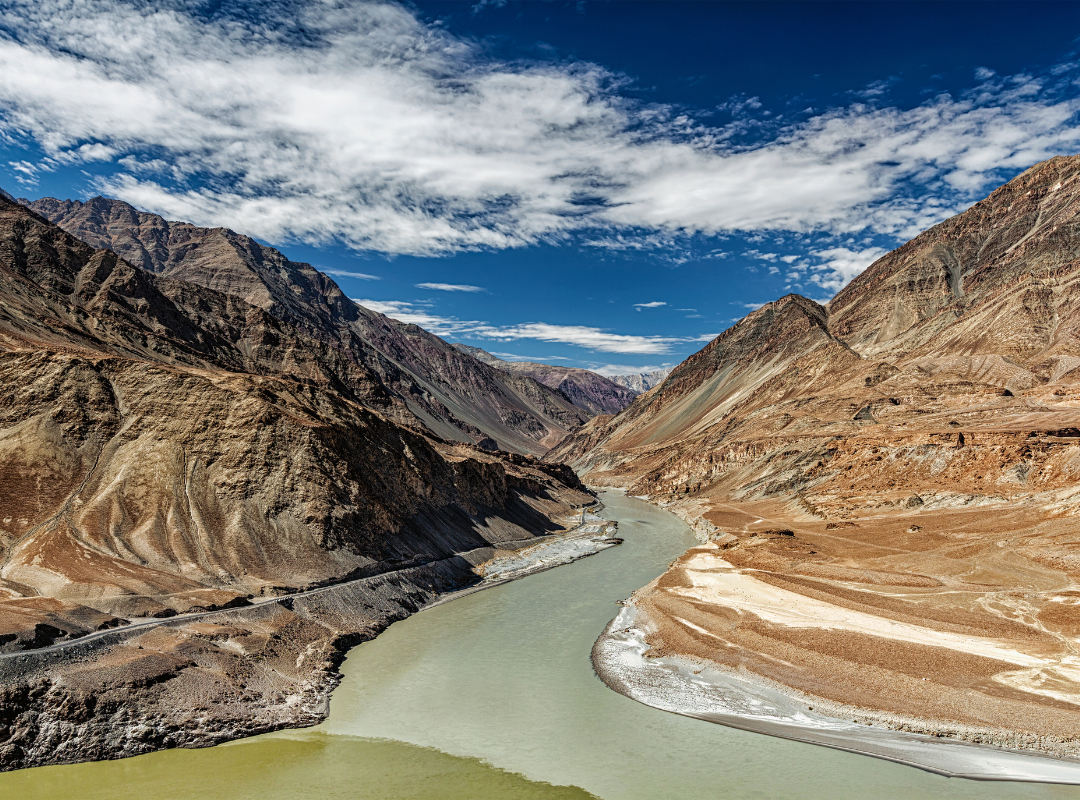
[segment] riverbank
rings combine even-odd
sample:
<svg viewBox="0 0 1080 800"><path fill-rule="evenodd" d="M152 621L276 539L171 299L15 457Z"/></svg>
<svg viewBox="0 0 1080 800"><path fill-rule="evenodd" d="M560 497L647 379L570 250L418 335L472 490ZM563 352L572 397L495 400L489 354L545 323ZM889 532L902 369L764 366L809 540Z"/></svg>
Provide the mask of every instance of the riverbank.
<svg viewBox="0 0 1080 800"><path fill-rule="evenodd" d="M204 747L275 730L315 726L327 717L330 695L341 679L338 669L349 649L378 635L392 623L431 606L591 555L618 544L616 525L597 517L598 504L581 518L581 511L561 521L570 531L476 549L424 564L287 596L256 605L144 622L36 651L23 651L0 656L0 771L52 764L121 758L174 747Z"/></svg>
<svg viewBox="0 0 1080 800"><path fill-rule="evenodd" d="M724 518L712 513L711 535L723 541L692 548L670 565L667 572L636 593L597 641L593 651L594 668L608 686L646 705L739 728L876 756L945 774L985 779L1080 783L1080 762L1065 760L1079 756L1073 704L1061 701L1062 681L1045 683L1036 697L1018 692L1017 668L1028 671L1069 668L1035 635L1021 641L1023 652L1014 649L1017 630L965 630L931 613L934 630L892 608L873 607L852 578L828 595L820 582L786 581L760 564L739 570L723 558L741 543L763 553L771 546L815 548L793 532L766 531L741 539L722 530L740 515L729 507ZM973 724L944 716L923 716L843 702L844 695L882 697L881 702L909 708L945 707L958 694L972 705L994 703L1005 725ZM984 684L977 699L969 686L948 686L949 680L965 679L975 666L988 666L991 677L1005 670L1009 683ZM763 515L740 510L746 524L772 524ZM898 590L899 577L892 577L888 591L894 600L913 589ZM837 641L859 644L840 652ZM707 539L700 523L694 526L700 539ZM895 674L901 659L907 674ZM840 677L829 684L829 668ZM926 585L913 588L929 597Z"/></svg>

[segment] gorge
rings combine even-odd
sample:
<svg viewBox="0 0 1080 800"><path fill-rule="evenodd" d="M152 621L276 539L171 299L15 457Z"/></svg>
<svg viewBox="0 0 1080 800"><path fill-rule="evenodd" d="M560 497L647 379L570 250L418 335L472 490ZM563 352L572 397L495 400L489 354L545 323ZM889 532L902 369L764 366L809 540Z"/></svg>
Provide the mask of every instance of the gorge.
<svg viewBox="0 0 1080 800"><path fill-rule="evenodd" d="M6 388L0 414L0 764L7 770L208 745L267 731L321 723L345 652L448 593L473 585L493 565L576 528L602 488L609 514L649 542L640 557L615 551L456 603L455 637L467 641L473 604L503 614L500 599L550 585L558 598L507 610L521 639L531 626L566 635L574 691L600 705L623 702L581 666L619 599L630 603L597 646L620 639L654 660L760 685L821 715L900 736L931 734L989 761L980 777L1076 783L1078 593L1075 519L1080 461L1078 302L1080 156L1037 164L973 207L878 260L826 305L792 294L755 310L641 393L582 370L505 363L356 305L324 274L231 231L174 223L112 200L0 202L0 380ZM356 700L357 728L332 715L309 739L273 739L270 748L336 736L392 739L490 763L533 780L611 796L634 796L614 773L518 757L471 722L478 745L417 733L431 709L396 731L387 704L404 702L398 685L383 700ZM540 647L501 667L493 654L485 685L527 677L512 693L526 709L553 692L525 665L542 661ZM792 750L812 761L858 759L706 728L687 718L671 725L722 746ZM599 659L596 668L619 691L670 711L699 712L646 698L657 677L646 668L613 670ZM427 663L466 663L450 636ZM449 611L434 608L391 631L422 628ZM891 770L931 797L938 779ZM609 487L648 499L683 518L681 525ZM383 635L353 652L374 652L408 634ZM1037 796L1008 786L1000 796Z"/></svg>

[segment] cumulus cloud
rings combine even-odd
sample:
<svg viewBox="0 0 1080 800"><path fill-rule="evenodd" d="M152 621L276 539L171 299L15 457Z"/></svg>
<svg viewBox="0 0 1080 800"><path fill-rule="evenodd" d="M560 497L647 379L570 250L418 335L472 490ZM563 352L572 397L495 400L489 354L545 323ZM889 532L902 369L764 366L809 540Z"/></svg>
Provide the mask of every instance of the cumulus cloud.
<svg viewBox="0 0 1080 800"><path fill-rule="evenodd" d="M216 2L109 0L0 0L0 133L10 141L33 140L47 155L39 164L17 162L10 168L26 182L59 165L98 161L96 190L175 219L230 227L269 241L342 242L354 248L415 255L515 247L582 234L598 247L625 248L637 236L772 230L885 233L907 237L953 213L1009 172L1077 147L1079 102L1066 74L1002 77L983 70L969 95L936 97L913 109L883 108L859 102L774 131L771 140L735 147L732 129L705 127L669 108L643 105L618 94L625 79L588 63L509 63L492 58L480 45L423 23L403 4L321 0L252 5L236 0ZM738 114L754 112L755 99L741 99Z"/></svg>
<svg viewBox="0 0 1080 800"><path fill-rule="evenodd" d="M667 305L667 303L663 301L650 301L652 302L641 303L637 303L633 304L636 309L640 310L643 308L655 308L662 307Z"/></svg>
<svg viewBox="0 0 1080 800"><path fill-rule="evenodd" d="M419 288L450 292L460 292L473 293L488 292L482 287L471 285L453 284L425 282L414 285Z"/></svg>
<svg viewBox="0 0 1080 800"><path fill-rule="evenodd" d="M588 326L560 325L538 322L498 326L479 321L469 321L435 314L419 304L402 301L382 301L367 299L353 299L358 304L406 323L413 323L442 337L467 335L471 338L500 341L531 340L574 345L601 352L653 355L660 355L673 352L687 344L710 340L718 334L712 333L689 337L674 337L618 334L599 328Z"/></svg>

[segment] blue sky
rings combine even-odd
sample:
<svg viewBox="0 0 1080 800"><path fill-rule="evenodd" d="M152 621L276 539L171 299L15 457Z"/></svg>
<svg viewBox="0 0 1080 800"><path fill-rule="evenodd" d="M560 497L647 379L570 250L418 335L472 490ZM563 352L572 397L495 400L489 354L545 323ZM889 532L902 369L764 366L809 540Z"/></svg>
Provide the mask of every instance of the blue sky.
<svg viewBox="0 0 1080 800"><path fill-rule="evenodd" d="M604 2L168 2L0 0L0 186L19 197L117 197L173 219L232 227L332 273L347 293L388 314L503 355L617 372L677 363L757 305L793 291L824 301L881 254L981 198L1002 182L1048 156L1080 152L1077 38L1080 34L1080 4L1065 2L814 3Z"/></svg>

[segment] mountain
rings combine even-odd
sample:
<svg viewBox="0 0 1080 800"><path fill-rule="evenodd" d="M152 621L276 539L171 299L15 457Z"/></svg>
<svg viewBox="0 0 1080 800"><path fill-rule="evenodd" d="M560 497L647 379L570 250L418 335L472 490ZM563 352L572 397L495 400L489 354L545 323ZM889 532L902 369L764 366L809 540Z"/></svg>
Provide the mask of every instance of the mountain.
<svg viewBox="0 0 1080 800"><path fill-rule="evenodd" d="M420 427L443 438L524 453L539 454L589 417L561 394L525 376L501 372L468 356L415 325L407 325L360 306L348 299L331 279L308 264L290 261L281 253L225 228L202 228L139 211L124 202L97 197L86 202L46 199L20 202L91 246L112 250L134 266L151 273L205 287L245 301L317 341L343 361L352 362L374 382L371 407L389 415L399 423Z"/></svg>
<svg viewBox="0 0 1080 800"><path fill-rule="evenodd" d="M630 389L639 394L644 393L658 385L666 378L673 368L662 368L654 371L633 374L609 376L609 380L618 385Z"/></svg>
<svg viewBox="0 0 1080 800"><path fill-rule="evenodd" d="M254 305L211 289L143 271L107 250L93 249L22 207L0 199L0 370L6 398L0 410L4 563L0 573L0 590L62 594L120 614L167 593L178 611L193 600L186 593L210 590L244 594L323 583L405 558L432 557L451 539L481 541L471 531L478 508L531 520L514 487L577 485L568 472L438 439L396 424L367 406L388 402L369 373ZM70 567L87 582L72 579Z"/></svg>
<svg viewBox="0 0 1080 800"><path fill-rule="evenodd" d="M940 223L874 263L824 306L795 294L752 312L673 370L666 380L613 417L596 417L546 455L570 463L593 485L618 485L682 514L708 545L692 550L633 600L656 653L704 658L766 678L816 698L830 714L914 730L1018 747L1038 747L1075 758L1071 732L1080 720L1080 680L1071 666L1076 623L1062 593L1080 578L1080 369L1080 157L1054 158L1024 172L963 213ZM1002 650L977 654L958 635L996 641ZM897 621L909 626L904 637L894 636Z"/></svg>
<svg viewBox="0 0 1080 800"><path fill-rule="evenodd" d="M585 369L555 366L532 362L506 362L481 349L455 342L455 347L502 371L529 377L563 394L576 406L594 415L613 414L628 406L638 392L627 389L598 374Z"/></svg>
<svg viewBox="0 0 1080 800"><path fill-rule="evenodd" d="M0 708L0 769L136 753L177 745L203 745L290 725L312 724L325 716L325 700L344 650L446 591L476 579L471 566L563 527L556 521L592 499L569 468L449 440L395 422L403 410L377 373L350 359L345 348L328 347L320 331L300 328L238 296L133 266L111 250L91 247L23 206L0 198ZM143 630L128 622L224 608L226 617L187 618ZM436 348L423 335L378 318L391 335ZM96 631L104 635L69 650L40 649ZM458 354L444 363L473 367ZM116 739L117 729L144 733ZM329 587L316 595L297 594L314 587Z"/></svg>
<svg viewBox="0 0 1080 800"><path fill-rule="evenodd" d="M497 368L509 363L502 359L480 348L462 343L452 343L454 347L460 351L468 354L480 361L486 364L497 367Z"/></svg>

